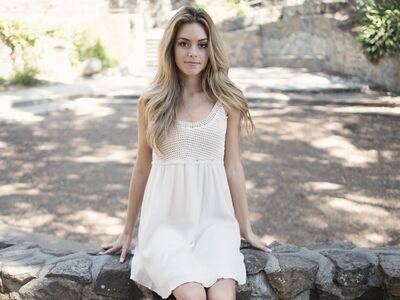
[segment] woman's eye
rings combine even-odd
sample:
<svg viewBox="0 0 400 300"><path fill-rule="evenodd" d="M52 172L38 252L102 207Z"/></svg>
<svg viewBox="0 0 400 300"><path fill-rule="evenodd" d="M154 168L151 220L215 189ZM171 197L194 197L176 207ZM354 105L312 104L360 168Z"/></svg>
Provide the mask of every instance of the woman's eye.
<svg viewBox="0 0 400 300"><path fill-rule="evenodd" d="M178 43L178 45L182 47L187 47L190 45L186 42L182 42L184 41ZM198 45L202 48L207 48L208 46L208 44L207 43L203 43Z"/></svg>

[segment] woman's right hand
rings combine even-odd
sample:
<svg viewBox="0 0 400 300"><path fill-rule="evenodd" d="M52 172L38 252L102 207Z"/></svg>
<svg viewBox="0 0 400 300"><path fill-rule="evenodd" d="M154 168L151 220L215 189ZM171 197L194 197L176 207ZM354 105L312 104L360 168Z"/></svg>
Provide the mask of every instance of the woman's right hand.
<svg viewBox="0 0 400 300"><path fill-rule="evenodd" d="M99 254L103 255L104 254L111 254L118 253L121 249L120 260L121 263L125 261L126 255L127 252L131 244L132 239L132 235L131 234L127 234L123 232L119 236L113 243L107 244L102 244L101 247L106 250L98 253Z"/></svg>

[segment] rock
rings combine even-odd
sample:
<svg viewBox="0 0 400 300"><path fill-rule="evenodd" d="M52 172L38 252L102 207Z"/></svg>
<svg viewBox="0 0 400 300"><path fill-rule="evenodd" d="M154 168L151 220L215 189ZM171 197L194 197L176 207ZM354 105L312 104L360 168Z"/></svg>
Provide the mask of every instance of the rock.
<svg viewBox="0 0 400 300"><path fill-rule="evenodd" d="M84 257L80 258L76 258L68 259L56 262L53 267L50 267L50 271L48 271L45 277L58 277L67 278L77 282L84 283L84 284L92 282L92 275L91 271L92 261Z"/></svg>
<svg viewBox="0 0 400 300"><path fill-rule="evenodd" d="M302 292L292 299L295 300L309 300L311 296L310 290L306 290Z"/></svg>
<svg viewBox="0 0 400 300"><path fill-rule="evenodd" d="M376 249L360 248L342 244L315 244L308 247L299 247L295 245L284 245L274 242L269 245L274 251L270 254L253 247L246 240L241 243L247 274L247 283L237 286L237 299L272 299L311 300L322 299L328 300L345 299L363 300L382 299L399 299L400 250L394 248ZM128 251L126 261L121 264L118 255L98 255L98 249L88 247L77 252L43 249L34 244L16 240L16 243L0 250L0 264L1 268L0 295L16 300L77 299L107 300L112 299L160 299L156 293L130 279L130 270L132 254Z"/></svg>
<svg viewBox="0 0 400 300"><path fill-rule="evenodd" d="M13 291L18 291L20 288L22 286L31 280L38 277L40 271L50 257L43 255L37 248L30 252L30 248L25 255L17 257L20 259L14 259L18 256L10 256L8 261L4 261L1 269L4 285L8 290Z"/></svg>
<svg viewBox="0 0 400 300"><path fill-rule="evenodd" d="M287 245L282 245L272 246L271 248L273 251L273 253L294 253L300 251L300 247L296 245L293 245L289 244Z"/></svg>
<svg viewBox="0 0 400 300"><path fill-rule="evenodd" d="M36 248L40 248L40 245L33 243L25 241L17 241L15 242L17 243L12 246L7 247L0 250L0 256L4 255L3 254L3 253L12 252L19 250L23 250Z"/></svg>
<svg viewBox="0 0 400 300"><path fill-rule="evenodd" d="M366 290L365 293L360 296L361 297L356 298L356 300L370 300L385 299L385 293L383 289L379 287L371 287Z"/></svg>
<svg viewBox="0 0 400 300"><path fill-rule="evenodd" d="M22 287L18 292L20 299L27 300L39 299L42 300L69 299L81 299L81 294L82 286L73 281L63 278L39 278L32 280Z"/></svg>
<svg viewBox="0 0 400 300"><path fill-rule="evenodd" d="M367 284L370 272L371 272L372 266L371 262L363 255L359 253L351 251L345 250L325 250L320 252L321 254L327 257L332 260L335 265L336 269L334 276L333 281L340 286L347 287L355 287Z"/></svg>
<svg viewBox="0 0 400 300"><path fill-rule="evenodd" d="M87 59L81 63L81 74L84 76L88 76L98 73L102 70L102 63L100 60L100 59L94 57L92 58Z"/></svg>
<svg viewBox="0 0 400 300"><path fill-rule="evenodd" d="M0 239L0 250L4 249L8 247L13 246L17 243L16 242L12 242L8 240L4 239Z"/></svg>
<svg viewBox="0 0 400 300"><path fill-rule="evenodd" d="M258 273L265 268L268 258L269 254L260 250L247 249L243 249L242 252L244 256L244 260L246 268L246 273L252 275Z"/></svg>
<svg viewBox="0 0 400 300"><path fill-rule="evenodd" d="M52 256L60 257L70 255L74 253L74 251L70 250L65 250L45 249L41 249L41 252L45 254L54 255Z"/></svg>
<svg viewBox="0 0 400 300"><path fill-rule="evenodd" d="M261 272L254 275L247 276L247 280L246 284L240 285L237 288L237 300L246 300L250 299L261 300L278 300L279 298L271 287L268 283L266 276L264 272Z"/></svg>
<svg viewBox="0 0 400 300"><path fill-rule="evenodd" d="M110 255L110 256L100 271L94 284L94 289L95 293L100 295L118 297L122 298L127 299L128 297L134 299L140 299L143 295L139 288L138 288L130 278L130 267L131 257L127 256L125 262L120 264L118 255Z"/></svg>
<svg viewBox="0 0 400 300"><path fill-rule="evenodd" d="M383 271L385 279L384 279L386 287L390 295L394 297L400 297L400 254L395 255L391 254L380 254L379 257L380 261L380 265Z"/></svg>
<svg viewBox="0 0 400 300"><path fill-rule="evenodd" d="M301 256L284 254L274 254L279 263L279 270L271 271L266 270L268 281L277 293L280 298L293 298L304 291L312 288L318 268L318 264Z"/></svg>
<svg viewBox="0 0 400 300"><path fill-rule="evenodd" d="M350 250L354 248L355 246L351 243L327 243L317 242L304 247L310 250L318 250L337 249Z"/></svg>

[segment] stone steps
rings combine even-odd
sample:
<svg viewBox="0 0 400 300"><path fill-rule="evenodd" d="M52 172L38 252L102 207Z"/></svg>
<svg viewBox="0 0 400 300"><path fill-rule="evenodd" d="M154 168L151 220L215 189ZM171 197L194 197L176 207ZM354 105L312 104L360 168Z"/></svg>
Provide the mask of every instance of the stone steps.
<svg viewBox="0 0 400 300"><path fill-rule="evenodd" d="M146 67L151 68L157 67L158 63L158 48L163 32L161 29L156 29L146 33L145 40L146 53L145 64Z"/></svg>

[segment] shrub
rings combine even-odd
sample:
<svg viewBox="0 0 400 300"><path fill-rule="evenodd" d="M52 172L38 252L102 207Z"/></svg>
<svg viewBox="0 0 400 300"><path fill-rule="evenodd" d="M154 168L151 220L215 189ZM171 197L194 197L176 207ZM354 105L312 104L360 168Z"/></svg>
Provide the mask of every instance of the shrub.
<svg viewBox="0 0 400 300"><path fill-rule="evenodd" d="M10 82L13 83L25 85L33 85L36 81L35 77L38 75L39 71L32 63L32 57L30 57L29 52L35 45L39 38L39 34L27 26L23 23L17 21L3 22L0 21L0 41L11 50L10 57L13 63L13 74L11 75ZM6 83L5 79L0 83Z"/></svg>
<svg viewBox="0 0 400 300"><path fill-rule="evenodd" d="M399 0L356 0L356 4L359 14L359 22L357 40L361 42L362 48L369 60L375 62L385 55L390 55L400 51L400 4Z"/></svg>
<svg viewBox="0 0 400 300"><path fill-rule="evenodd" d="M74 35L74 44L76 56L74 62L79 61L81 62L89 58L94 57L98 58L102 63L103 68L106 68L114 66L118 64L117 60L110 57L105 48L103 44L99 38L90 38L86 32L82 32Z"/></svg>
<svg viewBox="0 0 400 300"><path fill-rule="evenodd" d="M38 38L38 34L33 31L34 30L29 29L26 25L22 23L17 21L13 21L5 23L0 21L0 39L6 46L10 48L11 52L11 57L15 62L17 51L21 51L22 55L26 55L27 49L34 47L36 42Z"/></svg>
<svg viewBox="0 0 400 300"><path fill-rule="evenodd" d="M22 69L16 69L12 75L10 79L10 82L16 84L20 84L26 86L30 86L37 82L36 77L38 75L39 71L36 66L31 66L27 64L26 63Z"/></svg>

